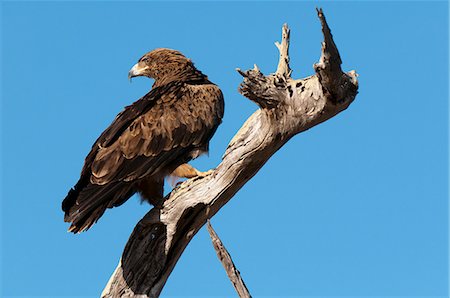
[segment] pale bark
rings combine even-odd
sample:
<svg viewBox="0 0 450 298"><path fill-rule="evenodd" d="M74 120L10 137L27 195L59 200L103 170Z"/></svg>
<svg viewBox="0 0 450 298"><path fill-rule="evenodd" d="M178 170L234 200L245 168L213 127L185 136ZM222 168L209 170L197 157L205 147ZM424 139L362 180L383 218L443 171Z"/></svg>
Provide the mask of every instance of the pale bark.
<svg viewBox="0 0 450 298"><path fill-rule="evenodd" d="M167 197L161 209L154 208L147 213L136 226L123 252L122 259L103 292L101 297L158 297L164 285L182 253L192 238L206 222L220 210L248 180L252 178L271 156L293 136L329 119L345 109L353 102L358 90L357 76L354 71L344 73L341 69L341 60L322 11L318 9L318 15L321 22L324 36L321 58L314 66L316 74L306 78L295 80L291 78L288 49L289 45L289 31L287 24L283 26L282 42L276 45L280 52L280 60L276 73L265 77L256 66L253 70L245 71L237 70L244 78L239 90L241 94L253 101L260 107L246 122L231 141L220 164L206 176L189 179L174 189Z"/></svg>
<svg viewBox="0 0 450 298"><path fill-rule="evenodd" d="M228 277L236 291L241 298L251 298L250 293L234 263L230 255L217 234L208 220L207 223L207 228L211 238L213 246L216 251L217 255L223 266L228 276Z"/></svg>

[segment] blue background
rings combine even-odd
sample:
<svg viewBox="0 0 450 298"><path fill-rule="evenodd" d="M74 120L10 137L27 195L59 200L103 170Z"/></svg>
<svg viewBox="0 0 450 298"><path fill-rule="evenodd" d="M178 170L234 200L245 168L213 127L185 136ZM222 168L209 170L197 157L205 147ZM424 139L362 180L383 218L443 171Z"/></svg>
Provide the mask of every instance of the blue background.
<svg viewBox="0 0 450 298"><path fill-rule="evenodd" d="M135 224L150 208L135 197L119 208L109 210L91 230L80 235L67 234L60 203L70 187L76 182L85 157L95 139L123 108L147 92L153 83L143 77L127 82L127 70L146 52L159 46L181 50L224 91L226 102L225 118L211 143L210 155L194 162L202 171L217 166L229 141L256 106L236 91L241 79L234 68L249 69L256 63L265 74L276 70L278 54L273 42L280 39L282 23L287 22L291 28L291 65L295 79L313 74L312 64L320 57L321 30L314 7L323 7L342 57L344 70L355 69L360 75L360 93L349 109L336 117L292 139L262 169L211 221L232 255L253 296L347 297L352 296L398 296L447 297L448 289L448 2L442 2L103 2L92 2L5 2L1 3L2 97L1 105L2 165L1 207L2 241L2 295L7 296L98 296L116 266L124 246ZM234 291L212 249L207 231L202 229L187 248L165 287L163 296L235 296Z"/></svg>

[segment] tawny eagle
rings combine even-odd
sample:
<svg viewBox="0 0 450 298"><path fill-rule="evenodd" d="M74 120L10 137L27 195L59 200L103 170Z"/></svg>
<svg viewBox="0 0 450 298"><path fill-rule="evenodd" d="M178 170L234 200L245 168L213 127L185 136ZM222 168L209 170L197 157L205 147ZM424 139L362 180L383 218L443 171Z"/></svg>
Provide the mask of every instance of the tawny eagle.
<svg viewBox="0 0 450 298"><path fill-rule="evenodd" d="M151 91L118 114L110 126L101 134L86 157L79 181L62 202L62 208L65 213L64 221L72 223L68 231L76 233L89 229L102 216L106 209L121 205L138 191L142 198L154 205L162 204L164 179L167 175L190 178L199 175L199 171L186 164L191 160L208 151L208 145L223 117L224 107L223 95L220 89L195 67L191 60L178 51L169 49L156 49L144 55L130 70L129 77L144 76L155 79Z"/></svg>

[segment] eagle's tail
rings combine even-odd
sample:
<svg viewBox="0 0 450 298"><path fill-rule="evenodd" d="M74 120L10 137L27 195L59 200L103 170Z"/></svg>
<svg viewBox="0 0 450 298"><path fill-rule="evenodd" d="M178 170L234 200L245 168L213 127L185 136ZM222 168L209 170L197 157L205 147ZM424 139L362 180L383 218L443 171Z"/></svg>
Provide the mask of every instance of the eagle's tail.
<svg viewBox="0 0 450 298"><path fill-rule="evenodd" d="M105 185L97 185L89 183L85 187L80 187L80 183L70 190L68 194L62 203L62 210L65 212L64 221L72 223L68 230L69 232L78 233L88 230L92 225L96 223L103 214L107 208L112 208L121 205L133 195L135 191L131 183L121 182L112 182Z"/></svg>

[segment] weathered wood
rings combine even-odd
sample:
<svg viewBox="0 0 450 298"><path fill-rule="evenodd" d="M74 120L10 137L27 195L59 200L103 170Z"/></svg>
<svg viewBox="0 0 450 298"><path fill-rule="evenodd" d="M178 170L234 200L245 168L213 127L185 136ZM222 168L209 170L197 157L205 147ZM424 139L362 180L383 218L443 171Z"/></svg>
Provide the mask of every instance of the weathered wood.
<svg viewBox="0 0 450 298"><path fill-rule="evenodd" d="M288 77L290 77L292 70L290 69L289 62L289 51L290 35L290 31L287 25L288 24L284 24L282 30L282 43L280 44L279 42L275 42L275 44L278 49L280 53L279 62L276 72L276 74L283 76L284 75Z"/></svg>
<svg viewBox="0 0 450 298"><path fill-rule="evenodd" d="M307 78L295 80L291 78L288 53L289 39L289 30L286 24L283 28L282 42L278 46L280 53L280 60L276 74L264 76L257 67L248 71L237 70L244 78L239 90L245 96L256 103L260 108L249 118L231 141L220 164L206 176L189 179L177 187L167 196L162 208L152 208L136 226L125 248L121 261L101 296L104 297L158 297L169 276L182 253L192 238L205 223L220 210L248 180L252 178L271 156L293 136L331 118L348 107L353 102L358 88L356 72L343 73L341 69L341 59L322 11L318 9L318 15L321 22L324 36L320 61L314 67L316 74Z"/></svg>
<svg viewBox="0 0 450 298"><path fill-rule="evenodd" d="M245 284L230 255L217 234L213 228L209 220L207 222L207 228L211 238L213 246L216 251L217 255L223 266L232 284L238 294L242 298L250 298L251 296L248 289Z"/></svg>

